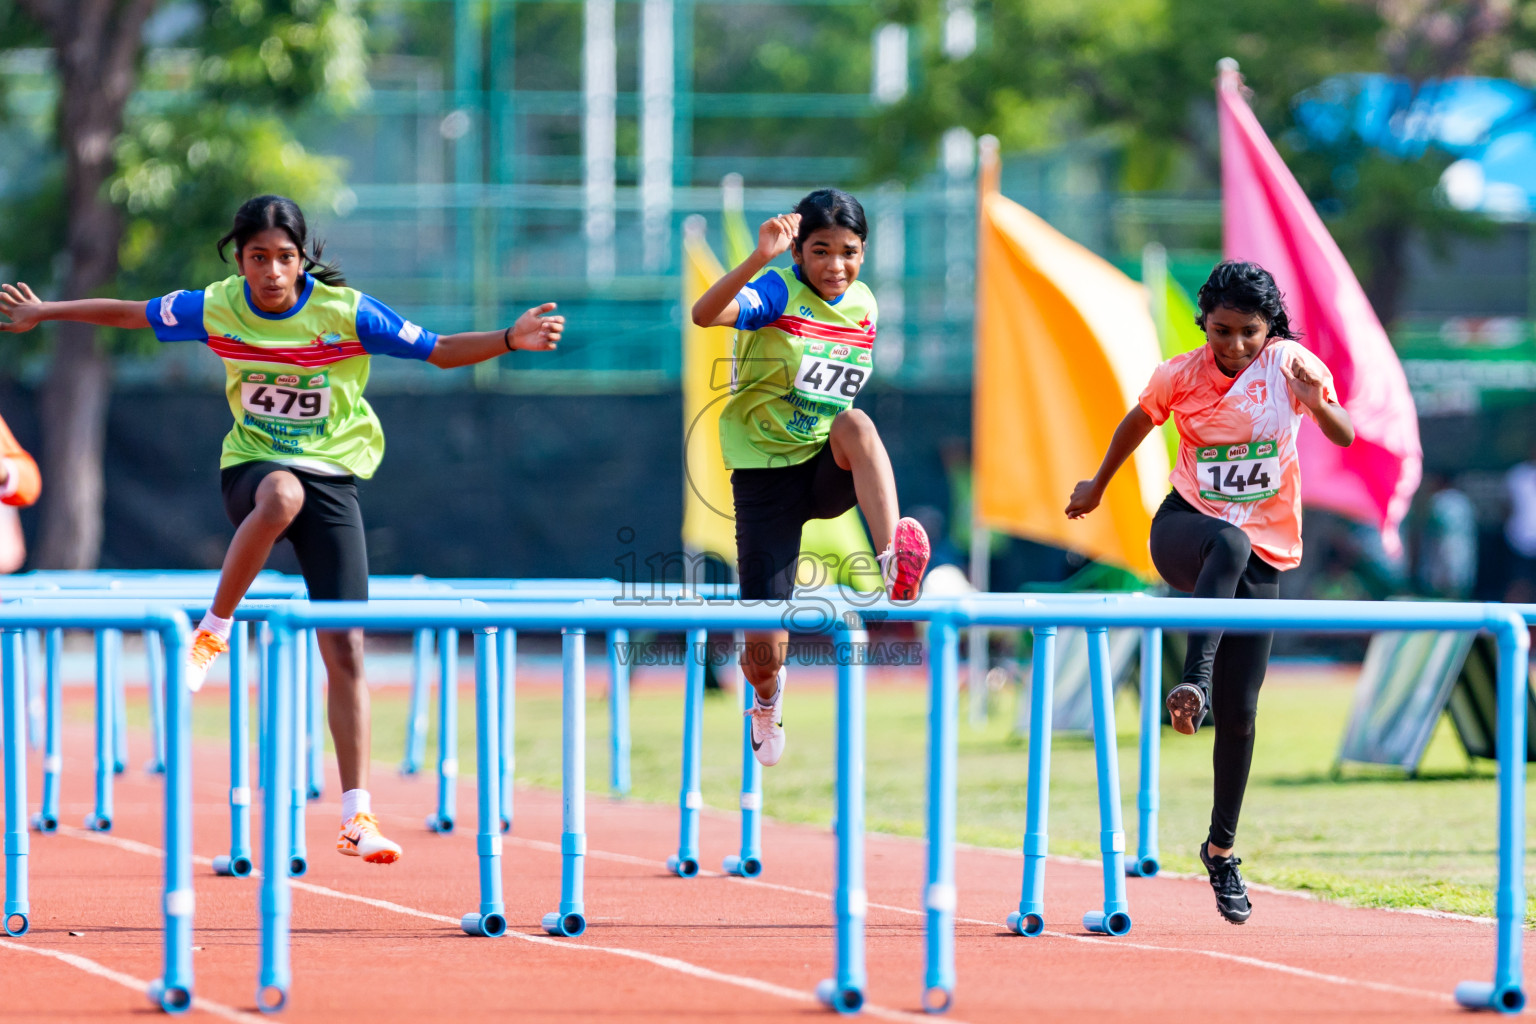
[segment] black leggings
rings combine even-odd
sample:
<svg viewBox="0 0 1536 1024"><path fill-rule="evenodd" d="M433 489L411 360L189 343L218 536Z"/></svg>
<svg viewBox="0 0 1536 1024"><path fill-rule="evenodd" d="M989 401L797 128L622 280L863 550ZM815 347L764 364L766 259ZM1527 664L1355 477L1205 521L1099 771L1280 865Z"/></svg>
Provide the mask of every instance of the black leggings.
<svg viewBox="0 0 1536 1024"><path fill-rule="evenodd" d="M1221 632L1191 633L1182 679L1205 690L1214 720L1214 799L1209 835L1211 846L1232 848L1252 758L1258 697L1267 666L1274 633L1245 633L1224 637ZM1254 553L1246 533L1238 527L1197 510L1175 491L1169 494L1153 519L1150 535L1150 551L1157 570L1172 587L1196 597L1266 599L1278 598L1278 571Z"/></svg>

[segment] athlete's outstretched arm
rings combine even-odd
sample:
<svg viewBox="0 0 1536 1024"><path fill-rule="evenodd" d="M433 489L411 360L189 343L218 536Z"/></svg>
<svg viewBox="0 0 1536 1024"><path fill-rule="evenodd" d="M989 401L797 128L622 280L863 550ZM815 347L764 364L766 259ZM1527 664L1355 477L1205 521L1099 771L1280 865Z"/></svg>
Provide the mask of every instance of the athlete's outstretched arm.
<svg viewBox="0 0 1536 1024"><path fill-rule="evenodd" d="M431 364L445 369L482 362L504 354L510 350L546 351L556 348L565 324L565 317L547 315L556 309L556 303L550 302L526 310L510 328L502 331L468 332L440 336L427 360Z"/></svg>
<svg viewBox="0 0 1536 1024"><path fill-rule="evenodd" d="M0 332L23 333L33 328L38 322L55 320L81 322L102 326L132 329L149 327L144 302L104 299L44 302L24 283L0 285L0 312L9 318L8 322L0 321Z"/></svg>
<svg viewBox="0 0 1536 1024"><path fill-rule="evenodd" d="M1123 463L1129 458L1154 427L1153 420L1138 404L1128 412L1116 429L1098 472L1092 479L1079 482L1075 487L1065 511L1068 518L1075 519L1086 515L1099 505L1107 485Z"/></svg>
<svg viewBox="0 0 1536 1024"><path fill-rule="evenodd" d="M777 216L760 225L758 247L743 262L712 285L696 302L691 311L692 320L695 325L704 327L736 325L740 312L737 296L746 285L777 256L788 250L798 231L800 215L791 213Z"/></svg>

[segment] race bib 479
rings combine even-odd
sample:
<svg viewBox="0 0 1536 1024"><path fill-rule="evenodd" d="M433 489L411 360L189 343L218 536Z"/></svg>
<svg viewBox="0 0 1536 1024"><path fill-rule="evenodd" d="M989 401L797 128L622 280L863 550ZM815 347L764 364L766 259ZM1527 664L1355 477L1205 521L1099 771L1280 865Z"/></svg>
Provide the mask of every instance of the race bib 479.
<svg viewBox="0 0 1536 1024"><path fill-rule="evenodd" d="M326 374L286 374L256 371L247 371L241 377L241 405L246 412L257 417L302 421L323 419L330 414L331 392Z"/></svg>
<svg viewBox="0 0 1536 1024"><path fill-rule="evenodd" d="M1273 441L1257 441L1247 443L1219 446L1207 446L1196 449L1197 475L1201 497L1208 501L1249 502L1265 500L1278 494L1281 478L1281 472L1278 443Z"/></svg>

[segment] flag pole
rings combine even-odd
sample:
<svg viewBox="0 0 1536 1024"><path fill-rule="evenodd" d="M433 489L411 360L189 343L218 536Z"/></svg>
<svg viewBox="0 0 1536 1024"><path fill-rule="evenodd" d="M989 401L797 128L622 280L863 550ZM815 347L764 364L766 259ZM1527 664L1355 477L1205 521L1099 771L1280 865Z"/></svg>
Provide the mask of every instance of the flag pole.
<svg viewBox="0 0 1536 1024"><path fill-rule="evenodd" d="M981 279L986 271L982 255L986 199L999 191L1000 169L999 144L996 136L986 135L978 139L976 295L973 341L975 357L980 357L982 332ZM988 692L987 687L989 632L985 627L971 627L968 633L968 712L971 725L977 727L985 725L988 714ZM990 532L977 512L977 493L975 471L976 432L973 428L971 472L970 582L977 592L989 591ZM973 357L974 373L979 376L982 369L979 358Z"/></svg>

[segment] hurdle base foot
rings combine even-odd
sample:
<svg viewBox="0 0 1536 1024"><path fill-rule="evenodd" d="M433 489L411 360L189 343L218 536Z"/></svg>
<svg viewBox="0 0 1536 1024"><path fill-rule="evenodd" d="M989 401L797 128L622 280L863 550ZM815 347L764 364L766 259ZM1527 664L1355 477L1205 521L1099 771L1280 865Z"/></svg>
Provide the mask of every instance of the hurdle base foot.
<svg viewBox="0 0 1536 1024"><path fill-rule="evenodd" d="M493 912L486 914L475 912L464 915L461 920L461 929L468 935L492 938L499 937L505 934L507 927L506 917L502 914Z"/></svg>
<svg viewBox="0 0 1536 1024"><path fill-rule="evenodd" d="M1027 937L1035 937L1041 935L1044 931L1045 925L1042 914L1035 912L1029 912L1018 911L1009 914L1006 922L1009 929L1017 934Z"/></svg>
<svg viewBox="0 0 1536 1024"><path fill-rule="evenodd" d="M425 827L430 831L440 834L448 834L453 832L455 825L454 819L435 814L425 818Z"/></svg>
<svg viewBox="0 0 1536 1024"><path fill-rule="evenodd" d="M306 796L309 801L316 801L322 798L323 792L321 787L311 785L307 789Z"/></svg>
<svg viewBox="0 0 1536 1024"><path fill-rule="evenodd" d="M677 855L671 855L666 862L667 869L678 876L684 878L693 878L699 873L699 864L696 858L684 857Z"/></svg>
<svg viewBox="0 0 1536 1024"><path fill-rule="evenodd" d="M822 1005L842 1014L852 1014L861 1011L864 1001L864 995L862 989L856 986L841 986L833 979L825 979L816 985L815 994L817 999Z"/></svg>
<svg viewBox="0 0 1536 1024"><path fill-rule="evenodd" d="M57 831L59 824L57 816L46 816L41 813L34 813L29 820L29 824L32 830L45 834L51 834Z"/></svg>
<svg viewBox="0 0 1536 1024"><path fill-rule="evenodd" d="M1139 855L1125 854L1123 860L1125 874L1129 877L1139 877L1148 878L1156 876L1160 869L1160 864L1155 854Z"/></svg>
<svg viewBox="0 0 1536 1024"><path fill-rule="evenodd" d="M1083 927L1090 932L1115 936L1121 936L1130 932L1132 925L1130 915L1123 911L1088 911L1083 918Z"/></svg>
<svg viewBox="0 0 1536 1024"><path fill-rule="evenodd" d="M162 980L156 980L149 985L146 993L151 1003L165 1012L172 1014L185 1013L191 1009L193 1001L191 991L185 987L177 986L167 987Z"/></svg>
<svg viewBox="0 0 1536 1024"><path fill-rule="evenodd" d="M925 1012L931 1014L942 1014L947 1012L953 1004L953 993L951 988L940 985L925 987L921 1000L922 1007Z"/></svg>
<svg viewBox="0 0 1536 1024"><path fill-rule="evenodd" d="M28 913L20 911L5 914L4 923L4 933L11 938L25 936L30 930L30 922Z"/></svg>
<svg viewBox="0 0 1536 1024"><path fill-rule="evenodd" d="M112 818L95 814L91 814L86 817L84 826L87 830L101 832L111 832L113 825Z"/></svg>
<svg viewBox="0 0 1536 1024"><path fill-rule="evenodd" d="M763 866L761 859L750 855L745 856L729 855L724 859L722 867L725 873L733 876L749 878L755 878L762 874Z"/></svg>
<svg viewBox="0 0 1536 1024"><path fill-rule="evenodd" d="M274 984L260 985L256 994L255 1003L259 1011L268 1014L274 1014L283 1011L287 1005L288 994L287 985Z"/></svg>
<svg viewBox="0 0 1536 1024"><path fill-rule="evenodd" d="M247 877L253 872L253 864L251 858L245 855L221 855L214 857L212 864L212 869L216 875L228 877Z"/></svg>
<svg viewBox="0 0 1536 1024"><path fill-rule="evenodd" d="M411 762L402 762L398 768L399 774L403 777L407 777L416 776L419 772L419 765Z"/></svg>
<svg viewBox="0 0 1536 1024"><path fill-rule="evenodd" d="M166 766L162 760L157 759L145 763L144 767L144 771L149 774L156 775L163 775L166 771Z"/></svg>
<svg viewBox="0 0 1536 1024"><path fill-rule="evenodd" d="M290 877L301 877L307 873L307 857L300 855L294 855L289 858L288 872Z"/></svg>
<svg viewBox="0 0 1536 1024"><path fill-rule="evenodd" d="M544 915L541 923L544 930L550 935L565 937L577 937L584 933L586 926L585 916L579 912L571 911L566 913L554 912Z"/></svg>
<svg viewBox="0 0 1536 1024"><path fill-rule="evenodd" d="M1525 1003L1524 991L1517 985L1500 988L1489 982L1465 981L1455 986L1454 995L1455 1002L1466 1009L1482 1010L1492 1009L1504 1013L1518 1013L1523 1010Z"/></svg>

